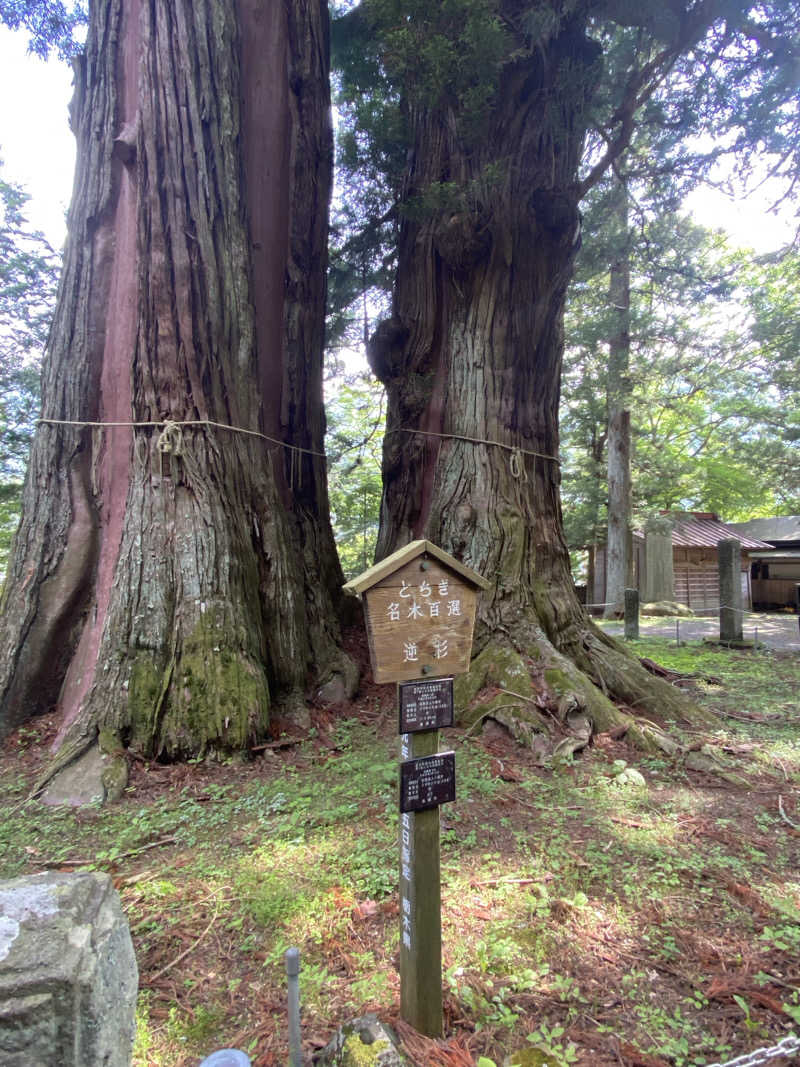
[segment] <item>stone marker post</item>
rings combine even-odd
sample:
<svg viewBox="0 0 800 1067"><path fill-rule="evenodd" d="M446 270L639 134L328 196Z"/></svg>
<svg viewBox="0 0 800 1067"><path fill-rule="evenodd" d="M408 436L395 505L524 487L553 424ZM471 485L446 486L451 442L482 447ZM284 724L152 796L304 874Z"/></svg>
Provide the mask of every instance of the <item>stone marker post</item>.
<svg viewBox="0 0 800 1067"><path fill-rule="evenodd" d="M645 528L645 552L644 599L646 603L674 599L674 573L672 535L672 521L666 516L653 516L647 522Z"/></svg>
<svg viewBox="0 0 800 1067"><path fill-rule="evenodd" d="M719 588L720 592L720 642L741 642L743 638L743 623L741 577L741 543L735 539L727 539L718 541Z"/></svg>
<svg viewBox="0 0 800 1067"><path fill-rule="evenodd" d="M639 594L637 589L626 588L624 592L624 635L626 640L639 640Z"/></svg>

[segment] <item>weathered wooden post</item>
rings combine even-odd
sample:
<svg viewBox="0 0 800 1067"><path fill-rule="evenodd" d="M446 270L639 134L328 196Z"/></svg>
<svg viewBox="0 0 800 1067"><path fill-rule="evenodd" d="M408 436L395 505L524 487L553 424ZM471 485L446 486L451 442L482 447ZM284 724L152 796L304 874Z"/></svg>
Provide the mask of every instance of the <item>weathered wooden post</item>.
<svg viewBox="0 0 800 1067"><path fill-rule="evenodd" d="M478 592L490 583L429 541L419 540L407 545L346 584L345 588L363 596L373 675L377 683L398 683L400 747L400 937L401 1013L405 1021L427 1037L442 1036L442 1008L439 804L455 800L455 753L439 751L439 729L453 724L453 675L469 669Z"/></svg>
<svg viewBox="0 0 800 1067"><path fill-rule="evenodd" d="M673 522L666 516L652 516L645 525L645 552L644 603L665 600L674 600L674 571L672 537Z"/></svg>
<svg viewBox="0 0 800 1067"><path fill-rule="evenodd" d="M626 588L624 592L624 635L626 640L639 640L639 594L637 589Z"/></svg>
<svg viewBox="0 0 800 1067"><path fill-rule="evenodd" d="M719 612L720 624L720 642L743 642L743 622L741 576L741 543L735 539L725 539L718 541L720 608Z"/></svg>

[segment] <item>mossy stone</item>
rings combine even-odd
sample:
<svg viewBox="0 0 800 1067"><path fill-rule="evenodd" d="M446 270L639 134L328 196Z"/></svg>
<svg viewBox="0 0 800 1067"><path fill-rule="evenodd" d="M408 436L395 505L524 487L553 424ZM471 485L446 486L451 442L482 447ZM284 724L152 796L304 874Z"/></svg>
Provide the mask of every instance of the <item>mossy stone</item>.
<svg viewBox="0 0 800 1067"><path fill-rule="evenodd" d="M515 1051L505 1062L504 1067L567 1067L565 1061L560 1057L536 1047L532 1047Z"/></svg>
<svg viewBox="0 0 800 1067"><path fill-rule="evenodd" d="M390 1043L385 1040L377 1040L370 1044L364 1044L359 1034L353 1033L346 1040L343 1047L339 1063L341 1067L375 1067L380 1064L380 1054L391 1049Z"/></svg>

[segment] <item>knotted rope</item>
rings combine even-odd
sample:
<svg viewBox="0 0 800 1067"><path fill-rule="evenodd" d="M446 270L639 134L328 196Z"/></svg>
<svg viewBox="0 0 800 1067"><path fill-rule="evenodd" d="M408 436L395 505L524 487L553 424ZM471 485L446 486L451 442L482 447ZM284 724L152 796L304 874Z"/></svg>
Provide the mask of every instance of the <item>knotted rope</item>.
<svg viewBox="0 0 800 1067"><path fill-rule="evenodd" d="M472 437L460 434L450 434L402 427L386 431L386 436L400 432L409 434L435 437L441 439L451 439L473 444L491 446L509 452L509 467L512 477L517 480L527 481L523 457L528 456L549 460L560 465L560 459L555 456L488 439Z"/></svg>
<svg viewBox="0 0 800 1067"><path fill-rule="evenodd" d="M189 427L213 428L258 438L278 447L289 450L291 454L290 476L291 484L295 486L295 478L300 483L302 468L298 460L303 454L326 459L326 453L285 442L258 431L206 419L191 420L109 421L69 420L42 417L37 420L37 425L47 425L85 427L90 427L94 430L119 427L137 429L147 428L160 430L156 443L159 459L160 473L163 477L162 458L166 454L182 457L185 453L183 429Z"/></svg>

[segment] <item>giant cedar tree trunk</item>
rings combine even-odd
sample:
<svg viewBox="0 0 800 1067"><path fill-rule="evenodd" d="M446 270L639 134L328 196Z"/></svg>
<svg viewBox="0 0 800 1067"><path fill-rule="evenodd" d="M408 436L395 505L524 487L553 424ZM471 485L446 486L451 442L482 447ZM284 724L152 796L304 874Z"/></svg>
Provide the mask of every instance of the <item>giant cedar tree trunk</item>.
<svg viewBox="0 0 800 1067"><path fill-rule="evenodd" d="M403 196L412 209L403 212L392 316L377 329L370 351L371 364L389 392L384 452L384 489L378 559L413 538L428 537L491 580L493 589L481 596L470 694L486 680L518 693L525 668L557 699L561 709L587 709L600 727L623 721L607 695L652 713L678 715L687 705L669 686L652 678L633 657L594 626L578 603L572 581L560 510L557 419L565 294L579 240L578 169L584 140L586 104L598 77L596 48L584 36L581 16L565 17L554 35L530 52L520 39L520 58L505 65L483 136L467 146L459 134L458 115L445 109L408 108L412 142ZM436 183L450 183L464 193L450 211L424 211L425 193ZM527 452L515 459L511 447Z"/></svg>
<svg viewBox="0 0 800 1067"><path fill-rule="evenodd" d="M91 8L87 47L78 70L72 119L78 142L78 163L62 283L44 373L42 422L34 442L20 528L4 597L0 686L3 729L57 705L62 715L62 753L75 754L105 726L144 753L170 758L243 747L264 732L272 706L298 708L309 685L348 667L339 651L333 599L341 579L327 514L321 387L327 211L331 164L327 62L327 13L320 0L97 0ZM205 421L262 433L307 451L292 451L250 434L210 425L131 427L127 422Z"/></svg>

